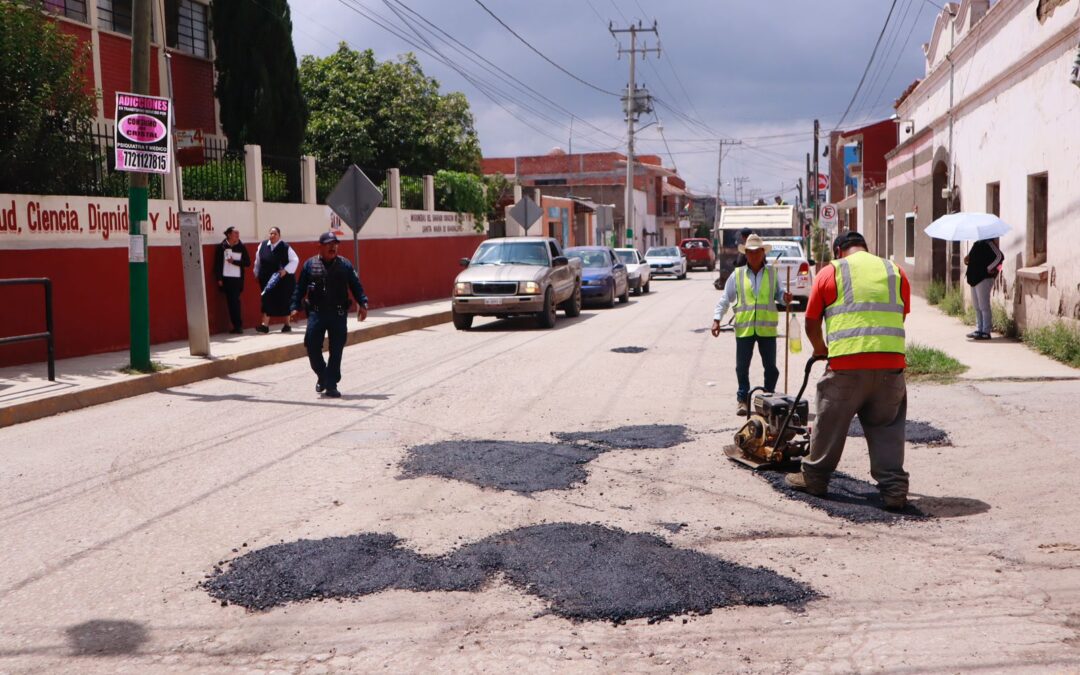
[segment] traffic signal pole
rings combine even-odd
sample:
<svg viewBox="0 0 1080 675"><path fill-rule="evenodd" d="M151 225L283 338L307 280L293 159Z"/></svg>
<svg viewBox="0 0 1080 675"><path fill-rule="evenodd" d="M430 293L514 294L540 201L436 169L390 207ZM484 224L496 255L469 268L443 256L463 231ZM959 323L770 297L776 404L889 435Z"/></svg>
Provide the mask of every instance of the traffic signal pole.
<svg viewBox="0 0 1080 675"><path fill-rule="evenodd" d="M130 366L135 370L147 372L152 370L150 356L148 270L148 249L145 230L148 219L148 174L140 172L129 172L129 236ZM150 42L152 26L152 0L134 0L132 10L132 36L131 81L133 94L150 95Z"/></svg>

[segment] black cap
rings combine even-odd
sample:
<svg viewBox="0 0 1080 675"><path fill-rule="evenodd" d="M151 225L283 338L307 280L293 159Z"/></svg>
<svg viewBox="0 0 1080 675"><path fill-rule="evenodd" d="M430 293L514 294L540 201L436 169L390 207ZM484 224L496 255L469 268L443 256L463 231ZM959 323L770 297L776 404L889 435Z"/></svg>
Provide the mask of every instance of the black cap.
<svg viewBox="0 0 1080 675"><path fill-rule="evenodd" d="M852 246L859 246L865 248L869 248L863 235L855 231L849 231L839 235L834 239L833 246L834 251L842 251Z"/></svg>
<svg viewBox="0 0 1080 675"><path fill-rule="evenodd" d="M325 232L320 235L319 240L320 245L324 244L333 243L338 243L339 241L336 235L332 232Z"/></svg>
<svg viewBox="0 0 1080 675"><path fill-rule="evenodd" d="M751 228L745 227L739 231L739 235L743 238L749 237L751 235L755 233Z"/></svg>

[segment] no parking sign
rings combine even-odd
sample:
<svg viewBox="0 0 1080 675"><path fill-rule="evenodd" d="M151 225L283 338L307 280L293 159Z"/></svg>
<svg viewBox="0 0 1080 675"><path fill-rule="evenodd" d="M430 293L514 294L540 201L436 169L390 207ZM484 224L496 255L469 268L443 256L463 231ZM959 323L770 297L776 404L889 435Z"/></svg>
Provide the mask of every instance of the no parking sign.
<svg viewBox="0 0 1080 675"><path fill-rule="evenodd" d="M835 204L824 204L821 208L820 217L822 226L828 228L834 228L838 226L838 213Z"/></svg>

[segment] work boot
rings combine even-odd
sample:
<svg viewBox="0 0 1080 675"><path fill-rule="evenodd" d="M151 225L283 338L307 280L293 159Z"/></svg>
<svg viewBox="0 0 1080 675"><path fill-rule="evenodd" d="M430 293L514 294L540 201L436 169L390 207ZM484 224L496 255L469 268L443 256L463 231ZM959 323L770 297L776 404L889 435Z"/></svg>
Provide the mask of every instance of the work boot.
<svg viewBox="0 0 1080 675"><path fill-rule="evenodd" d="M906 495L882 495L884 503L885 509L891 511L903 511L907 506L907 500Z"/></svg>
<svg viewBox="0 0 1080 675"><path fill-rule="evenodd" d="M786 473L785 480L786 485L796 490L808 493L814 496L822 497L827 494L827 489L808 484L802 472Z"/></svg>

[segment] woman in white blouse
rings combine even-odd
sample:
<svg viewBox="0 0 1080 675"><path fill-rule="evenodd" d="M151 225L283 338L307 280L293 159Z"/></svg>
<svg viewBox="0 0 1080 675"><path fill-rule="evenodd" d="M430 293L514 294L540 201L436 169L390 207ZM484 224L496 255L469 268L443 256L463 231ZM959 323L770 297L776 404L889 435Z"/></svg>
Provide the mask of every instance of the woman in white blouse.
<svg viewBox="0 0 1080 675"><path fill-rule="evenodd" d="M291 331L289 303L295 286L295 273L299 263L298 255L281 237L280 229L272 226L269 231L269 238L261 243L256 253L254 267L254 272L262 291L262 324L255 329L262 333L268 333L270 317L285 316L285 322L281 330L286 333Z"/></svg>

